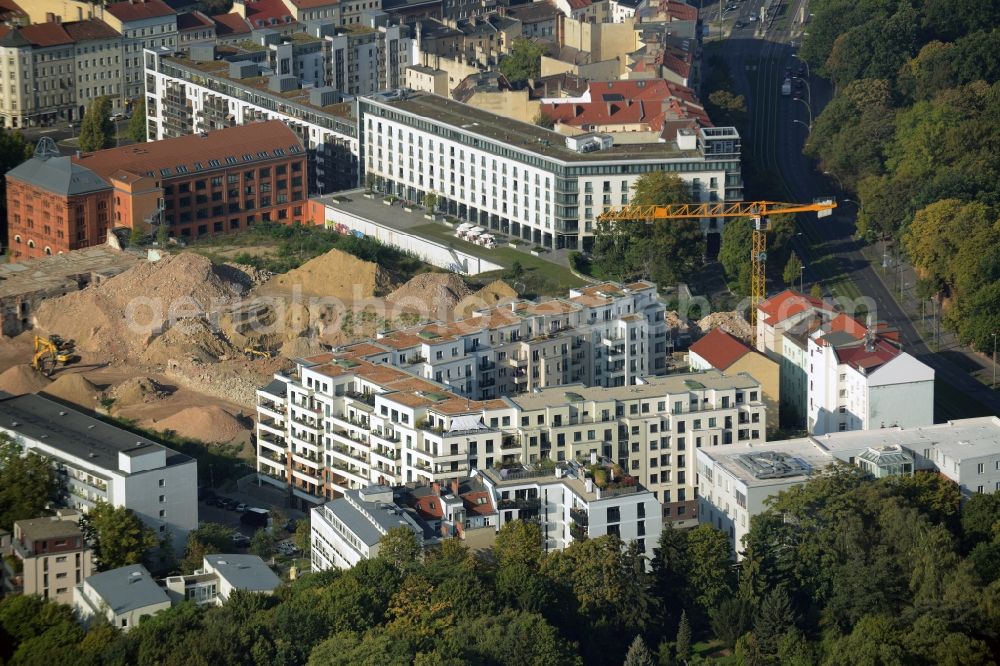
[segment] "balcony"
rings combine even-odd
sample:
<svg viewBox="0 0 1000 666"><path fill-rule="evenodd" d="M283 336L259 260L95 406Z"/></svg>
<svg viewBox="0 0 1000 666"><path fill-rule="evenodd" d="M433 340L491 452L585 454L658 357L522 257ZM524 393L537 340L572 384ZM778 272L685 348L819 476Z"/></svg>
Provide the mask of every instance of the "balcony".
<svg viewBox="0 0 1000 666"><path fill-rule="evenodd" d="M361 393L354 391L349 391L344 394L348 397L373 407L375 404L375 394L370 392Z"/></svg>
<svg viewBox="0 0 1000 666"><path fill-rule="evenodd" d="M506 450L520 449L521 445L516 441L515 437L511 436L503 436L501 444L501 449Z"/></svg>
<svg viewBox="0 0 1000 666"><path fill-rule="evenodd" d="M276 465L284 466L287 461L287 457L285 455L272 452L267 449L260 449L258 456L259 459L266 460Z"/></svg>
<svg viewBox="0 0 1000 666"><path fill-rule="evenodd" d="M527 357L519 357L515 355L512 355L508 357L507 361L510 366L516 368L523 368L527 366L528 361Z"/></svg>
<svg viewBox="0 0 1000 666"><path fill-rule="evenodd" d="M370 432L371 435L382 440L394 443L400 443L401 439L400 436L391 431L387 430L376 429Z"/></svg>
<svg viewBox="0 0 1000 666"><path fill-rule="evenodd" d="M588 537L588 531L587 527L580 525L576 523L570 523L570 533L572 538L577 541L585 541Z"/></svg>
<svg viewBox="0 0 1000 666"><path fill-rule="evenodd" d="M516 498L512 499L509 498L505 499L500 499L498 503L498 508L507 510L511 509L524 510L531 510L536 511L540 509L541 503L540 498Z"/></svg>
<svg viewBox="0 0 1000 666"><path fill-rule="evenodd" d="M495 362L489 361L482 361L477 365L477 369L482 372L493 370L496 368Z"/></svg>
<svg viewBox="0 0 1000 666"><path fill-rule="evenodd" d="M570 508L570 516L574 524L579 526L585 528L589 525L589 516L586 510L578 508Z"/></svg>

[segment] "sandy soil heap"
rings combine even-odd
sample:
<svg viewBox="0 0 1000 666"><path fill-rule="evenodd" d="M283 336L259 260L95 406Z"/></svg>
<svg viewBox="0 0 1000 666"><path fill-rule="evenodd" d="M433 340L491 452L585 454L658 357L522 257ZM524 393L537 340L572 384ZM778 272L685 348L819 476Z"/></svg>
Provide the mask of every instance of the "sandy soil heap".
<svg viewBox="0 0 1000 666"><path fill-rule="evenodd" d="M390 274L374 263L361 260L336 248L282 275L275 276L264 285L260 293L273 293L277 291L291 292L297 286L304 296L327 296L345 300L354 300L373 297L388 292L391 288Z"/></svg>
<svg viewBox="0 0 1000 666"><path fill-rule="evenodd" d="M697 322L697 326L702 335L713 329L719 327L734 336L746 341L750 341L753 337L753 333L749 323L739 312L716 312L706 316Z"/></svg>
<svg viewBox="0 0 1000 666"><path fill-rule="evenodd" d="M235 416L217 405L210 405L203 407L189 407L167 418L152 424L152 428L159 431L172 431L183 437L195 439L206 442L229 442L250 430Z"/></svg>
<svg viewBox="0 0 1000 666"><path fill-rule="evenodd" d="M153 262L140 264L100 284L44 302L36 312L35 321L40 329L75 341L80 351L97 352L113 361L134 361L142 351L151 337L161 331L169 320L211 310L235 299L245 291L244 286L222 279L207 258L191 253L183 253Z"/></svg>
<svg viewBox="0 0 1000 666"><path fill-rule="evenodd" d="M496 280L470 295L462 299L454 309L455 320L470 317L474 311L491 307L517 299L519 294L510 286L501 280Z"/></svg>
<svg viewBox="0 0 1000 666"><path fill-rule="evenodd" d="M171 389L148 377L141 376L131 378L114 386L106 394L116 400L116 406L124 406L155 401L168 397Z"/></svg>
<svg viewBox="0 0 1000 666"><path fill-rule="evenodd" d="M95 407L98 403L101 391L80 373L61 374L57 379L43 389L44 393L71 403L85 407L89 409Z"/></svg>
<svg viewBox="0 0 1000 666"><path fill-rule="evenodd" d="M235 357L239 352L227 341L214 331L204 319L183 319L173 324L166 332L154 339L142 354L141 362L152 365L166 365L173 360L190 359L205 363L215 362L222 359Z"/></svg>
<svg viewBox="0 0 1000 666"><path fill-rule="evenodd" d="M422 273L409 280L386 297L387 304L392 310L416 312L429 319L448 319L457 304L463 299L469 296L473 293L459 275L452 273Z"/></svg>
<svg viewBox="0 0 1000 666"><path fill-rule="evenodd" d="M31 368L27 363L11 367L0 375L0 391L4 391L13 395L18 395L37 392L44 389L50 385L50 380Z"/></svg>

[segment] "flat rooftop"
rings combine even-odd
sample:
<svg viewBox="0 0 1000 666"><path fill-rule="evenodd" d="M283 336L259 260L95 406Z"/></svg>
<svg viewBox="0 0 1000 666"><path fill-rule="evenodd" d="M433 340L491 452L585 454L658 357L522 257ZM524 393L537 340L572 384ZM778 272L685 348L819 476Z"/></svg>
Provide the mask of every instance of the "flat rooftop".
<svg viewBox="0 0 1000 666"><path fill-rule="evenodd" d="M937 449L949 457L959 461L965 459L1000 454L1000 416L982 417L949 421L944 423L921 427L905 428L899 427L862 431L838 432L814 437L819 444L832 450L844 448L857 449L877 448L899 445L921 454L924 449Z"/></svg>
<svg viewBox="0 0 1000 666"><path fill-rule="evenodd" d="M263 94L270 97L279 103L290 102L344 120L353 120L353 102L343 102L322 106L311 104L309 89L298 88L283 92L275 92L268 87L269 77L262 76L243 78L229 77L230 60L195 61L181 55L164 56L164 62L224 81L228 84L242 87L253 90L257 94ZM216 50L221 55L237 55L238 51L232 48L229 52L222 46Z"/></svg>
<svg viewBox="0 0 1000 666"><path fill-rule="evenodd" d="M634 399L648 399L705 390L750 389L759 388L759 382L744 373L728 375L716 370L710 371L651 377L645 378L646 384L609 388L593 387L577 384L542 389L538 392L526 393L505 398L525 410L534 410L581 402L595 402L624 401Z"/></svg>
<svg viewBox="0 0 1000 666"><path fill-rule="evenodd" d="M145 255L114 249L107 244L21 262L0 264L0 299L42 292L75 291L81 288L77 277L95 274L110 277L146 260Z"/></svg>
<svg viewBox="0 0 1000 666"><path fill-rule="evenodd" d="M701 160L703 155L697 150L684 151L678 148L675 142L617 145L607 149L585 153L578 152L565 146L566 136L532 124L515 121L451 99L427 93L410 93L406 99L388 100L378 95L372 96L367 99L413 115L421 119L426 119L507 145L552 159L568 162L598 162L612 160L625 160L631 162L668 159L685 160Z"/></svg>
<svg viewBox="0 0 1000 666"><path fill-rule="evenodd" d="M741 481L748 487L764 487L805 481L815 473L839 460L826 449L808 437L796 439L779 441L758 445L729 445L724 447L702 448L697 454L707 456L733 477ZM774 454L779 454L788 458L791 462L788 473L782 474L758 476L747 463L747 457L766 458Z"/></svg>
<svg viewBox="0 0 1000 666"><path fill-rule="evenodd" d="M119 453L144 454L153 451L166 451L166 467L188 463L194 459L162 446L152 440L104 422L94 417L46 397L34 393L0 400L0 429L18 434L28 439L43 443L74 458L85 460L92 465L124 475L119 469Z"/></svg>

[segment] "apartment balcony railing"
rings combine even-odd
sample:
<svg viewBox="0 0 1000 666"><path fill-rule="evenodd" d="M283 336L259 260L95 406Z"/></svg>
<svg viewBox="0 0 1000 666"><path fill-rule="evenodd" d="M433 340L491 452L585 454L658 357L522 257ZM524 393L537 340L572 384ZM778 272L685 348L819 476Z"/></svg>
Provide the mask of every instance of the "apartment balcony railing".
<svg viewBox="0 0 1000 666"><path fill-rule="evenodd" d="M582 541L588 539L588 531L586 527L580 525L575 523L570 523L570 533L572 538L577 541Z"/></svg>
<svg viewBox="0 0 1000 666"><path fill-rule="evenodd" d="M501 449L507 450L512 449L517 449L521 448L521 446L514 437L503 437L501 444Z"/></svg>
<svg viewBox="0 0 1000 666"><path fill-rule="evenodd" d="M578 508L570 508L570 516L574 524L583 527L587 527L589 523L589 516L586 511Z"/></svg>
<svg viewBox="0 0 1000 666"><path fill-rule="evenodd" d="M500 499L498 503L498 508L502 509L535 510L539 510L541 505L540 498L509 498L507 499Z"/></svg>
<svg viewBox="0 0 1000 666"><path fill-rule="evenodd" d="M351 398L362 402L371 406L375 405L375 393L362 393L353 391L349 391L344 394Z"/></svg>

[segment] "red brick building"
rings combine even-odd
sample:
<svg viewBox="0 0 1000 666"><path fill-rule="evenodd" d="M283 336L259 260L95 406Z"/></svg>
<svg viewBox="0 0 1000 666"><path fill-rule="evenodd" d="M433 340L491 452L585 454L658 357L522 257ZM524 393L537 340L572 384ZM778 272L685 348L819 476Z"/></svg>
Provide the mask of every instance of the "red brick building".
<svg viewBox="0 0 1000 666"><path fill-rule="evenodd" d="M183 238L238 232L259 221L302 222L308 218L306 155L297 136L280 121L268 121L201 134L104 150L71 158L60 156L53 143L43 141L33 158L7 173L8 241L14 261L43 256L104 243L109 229L141 226L146 230L163 220L173 236Z"/></svg>
<svg viewBox="0 0 1000 666"><path fill-rule="evenodd" d="M300 222L304 220L307 195L306 155L297 136L280 121L267 121L204 133L88 153L72 159L75 164L88 168L110 184L114 194L114 227L132 228L135 224L146 225L155 222L159 203L163 203L163 216L172 236L183 238L238 232L259 221Z"/></svg>
<svg viewBox="0 0 1000 666"><path fill-rule="evenodd" d="M36 150L35 156L7 173L8 244L12 261L16 261L56 254L105 242L112 213L112 186L88 169L72 162L71 158L60 156L52 141L43 139Z"/></svg>

